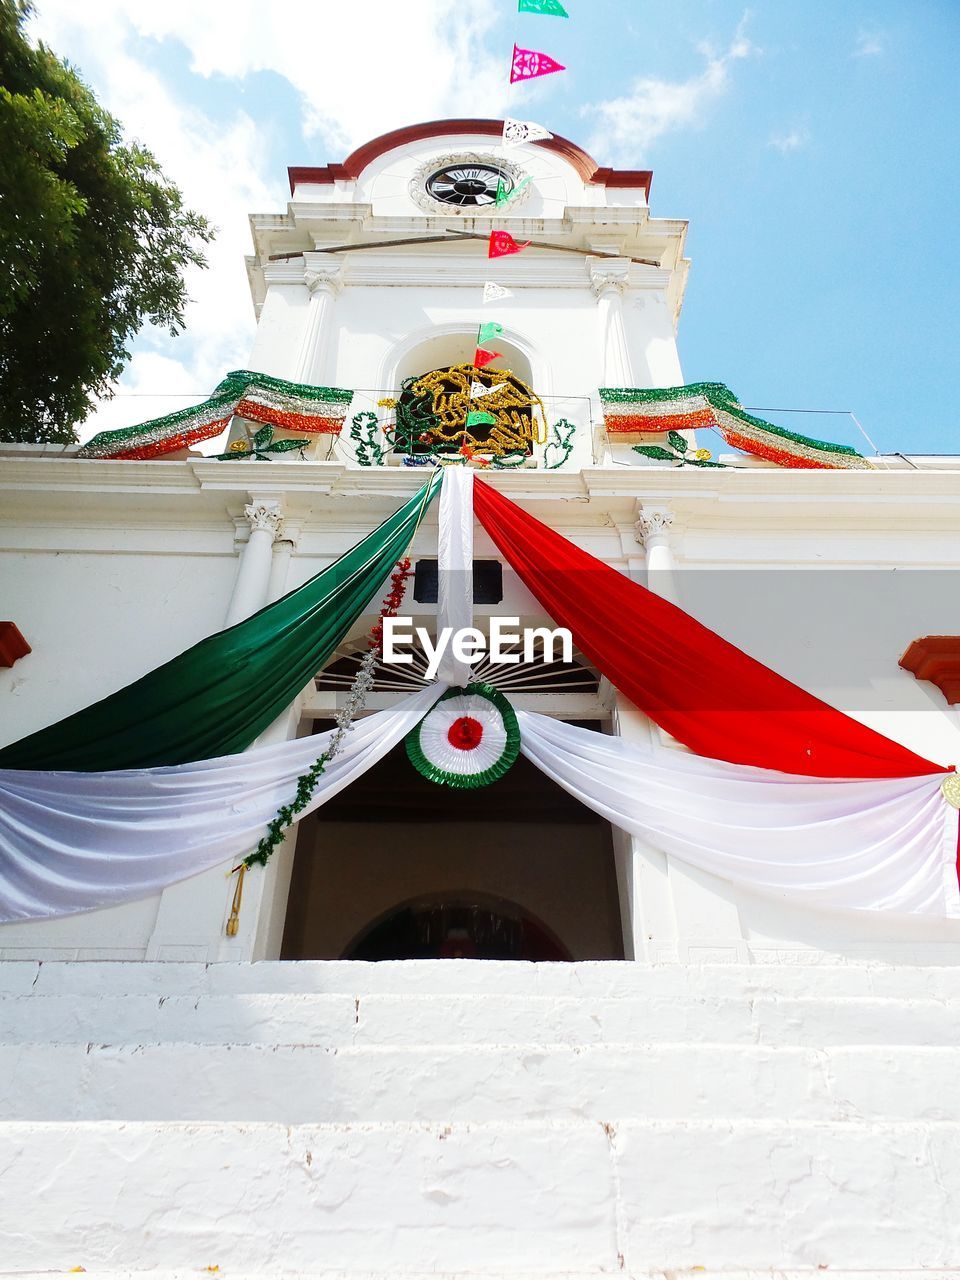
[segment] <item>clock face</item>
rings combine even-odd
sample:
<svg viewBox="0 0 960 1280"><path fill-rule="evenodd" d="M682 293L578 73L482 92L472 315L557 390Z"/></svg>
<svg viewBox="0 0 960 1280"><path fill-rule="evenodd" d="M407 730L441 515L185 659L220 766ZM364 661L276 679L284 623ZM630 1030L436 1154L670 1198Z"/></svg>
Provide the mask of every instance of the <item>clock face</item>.
<svg viewBox="0 0 960 1280"><path fill-rule="evenodd" d="M471 162L448 165L438 170L428 177L425 185L429 195L443 203L459 207L477 207L494 205L500 183L507 194L513 190L514 180L507 172L487 164Z"/></svg>

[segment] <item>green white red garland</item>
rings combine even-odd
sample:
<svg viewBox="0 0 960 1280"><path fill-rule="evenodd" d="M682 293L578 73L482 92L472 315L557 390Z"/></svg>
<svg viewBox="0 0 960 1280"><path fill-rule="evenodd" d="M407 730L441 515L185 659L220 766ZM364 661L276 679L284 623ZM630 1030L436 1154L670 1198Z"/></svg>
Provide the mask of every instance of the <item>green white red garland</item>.
<svg viewBox="0 0 960 1280"><path fill-rule="evenodd" d="M262 424L313 434L337 434L342 427L353 396L352 391L290 382L261 373L240 370L228 373L206 401L132 427L99 433L77 451L80 457L110 460L141 460L159 457L219 435L234 414Z"/></svg>
<svg viewBox="0 0 960 1280"><path fill-rule="evenodd" d="M872 464L852 448L811 438L774 425L746 412L725 384L703 382L668 388L600 388L606 430L610 434L679 432L712 427L730 446L785 467L833 469L872 469Z"/></svg>
<svg viewBox="0 0 960 1280"><path fill-rule="evenodd" d="M430 781L461 789L472 789L485 786L503 776L513 764L520 750L520 731L513 708L502 694L490 685L476 683L447 691L406 739L407 754L414 767Z"/></svg>

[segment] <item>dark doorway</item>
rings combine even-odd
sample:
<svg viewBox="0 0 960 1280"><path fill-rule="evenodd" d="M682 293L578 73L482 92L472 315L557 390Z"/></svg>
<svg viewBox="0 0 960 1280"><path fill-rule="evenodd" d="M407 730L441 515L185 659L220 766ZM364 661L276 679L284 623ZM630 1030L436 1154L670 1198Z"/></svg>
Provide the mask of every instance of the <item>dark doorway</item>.
<svg viewBox="0 0 960 1280"><path fill-rule="evenodd" d="M488 898L481 894L444 895L436 901L421 900L401 905L363 931L358 939L347 948L342 959L365 961L456 958L533 961L562 961L571 959L569 953L550 933L545 926L517 904Z"/></svg>
<svg viewBox="0 0 960 1280"><path fill-rule="evenodd" d="M522 756L499 781L476 791L461 791L428 782L413 768L402 745L301 825L291 884L282 953L284 959L406 959L457 955L491 959L546 960L622 959L624 950L610 825L580 804Z"/></svg>

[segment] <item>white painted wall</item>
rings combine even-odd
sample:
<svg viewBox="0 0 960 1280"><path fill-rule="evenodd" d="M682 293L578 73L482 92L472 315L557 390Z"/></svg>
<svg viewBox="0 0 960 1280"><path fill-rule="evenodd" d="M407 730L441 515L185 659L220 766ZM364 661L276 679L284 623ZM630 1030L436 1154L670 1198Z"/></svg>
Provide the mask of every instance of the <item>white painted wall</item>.
<svg viewBox="0 0 960 1280"><path fill-rule="evenodd" d="M539 518L623 572L643 578L645 556L632 531L639 504L664 503L675 515L669 531L680 603L756 657L919 752L947 764L960 759L960 725L937 691L897 668L897 660L911 638L953 629L952 570L960 472L827 473L775 471L700 473L636 468L588 468L575 475L528 474L498 477L496 483ZM32 461L16 450L1 461L0 482L5 484L0 577L12 616L35 650L1 676L4 740L11 740L105 694L222 625L238 568L243 506L255 495L273 495L298 533L286 573L288 587L299 584L359 539L421 483L417 475L393 468L362 471L325 463L83 463L49 454ZM638 958L664 960L810 954L959 958L960 927L800 913L671 864L655 851L620 841L620 877L630 944ZM271 897L277 871L249 875L239 936L228 940L222 934L232 888L223 868L172 888L158 899L64 921L0 927L0 957L223 959L276 954L277 932L257 938L260 893ZM542 620L528 594L507 571L504 607L534 622ZM421 528L414 554L436 555L436 511ZM486 535L478 534L477 555L493 553ZM885 587L871 595L871 572ZM761 599L752 589L754 579L765 583Z"/></svg>

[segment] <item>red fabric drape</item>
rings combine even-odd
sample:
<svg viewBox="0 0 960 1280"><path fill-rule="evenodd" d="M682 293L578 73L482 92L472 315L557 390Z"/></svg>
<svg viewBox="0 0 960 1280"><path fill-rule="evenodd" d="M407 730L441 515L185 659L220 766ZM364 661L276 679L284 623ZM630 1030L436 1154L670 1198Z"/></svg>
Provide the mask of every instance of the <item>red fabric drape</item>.
<svg viewBox="0 0 960 1280"><path fill-rule="evenodd" d="M732 645L678 608L572 544L477 477L474 496L475 514L518 575L556 623L569 629L578 648L626 697L667 731L698 754L722 760L809 776L863 778L916 776L945 770L817 699Z"/></svg>

